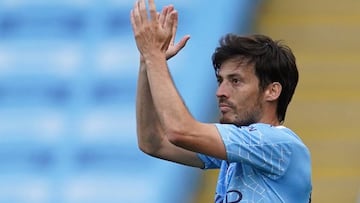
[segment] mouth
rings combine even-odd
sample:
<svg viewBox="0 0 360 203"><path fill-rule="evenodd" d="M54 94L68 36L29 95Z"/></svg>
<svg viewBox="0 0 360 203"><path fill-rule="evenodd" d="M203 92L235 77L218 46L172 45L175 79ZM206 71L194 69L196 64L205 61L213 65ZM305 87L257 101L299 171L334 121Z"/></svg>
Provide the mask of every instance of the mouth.
<svg viewBox="0 0 360 203"><path fill-rule="evenodd" d="M220 111L223 113L225 113L231 110L233 108L229 105L224 103L220 103L219 106Z"/></svg>

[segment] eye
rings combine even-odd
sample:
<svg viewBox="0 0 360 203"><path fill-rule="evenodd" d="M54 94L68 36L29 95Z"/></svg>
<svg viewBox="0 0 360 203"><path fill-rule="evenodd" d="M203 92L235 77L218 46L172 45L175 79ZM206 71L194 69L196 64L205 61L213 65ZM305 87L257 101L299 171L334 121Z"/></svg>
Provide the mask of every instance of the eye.
<svg viewBox="0 0 360 203"><path fill-rule="evenodd" d="M231 80L234 85L235 83L235 85L240 83L240 80L236 78L234 78Z"/></svg>
<svg viewBox="0 0 360 203"><path fill-rule="evenodd" d="M217 78L217 82L219 86L222 82L223 81L222 78Z"/></svg>

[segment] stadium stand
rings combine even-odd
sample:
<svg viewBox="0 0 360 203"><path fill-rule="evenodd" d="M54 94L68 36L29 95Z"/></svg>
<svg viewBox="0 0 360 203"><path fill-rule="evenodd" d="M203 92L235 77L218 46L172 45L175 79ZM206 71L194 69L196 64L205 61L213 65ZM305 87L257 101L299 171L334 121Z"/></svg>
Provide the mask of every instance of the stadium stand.
<svg viewBox="0 0 360 203"><path fill-rule="evenodd" d="M193 201L200 177L200 170L174 164L146 156L138 150L135 132L135 97L138 60L138 55L129 22L129 13L134 1L130 0L114 0L98 1L76 0L50 1L46 0L0 0L0 203L111 203L116 202L139 203L181 203ZM172 1L158 0L158 7L172 2L179 11L180 17L179 31L178 36L190 33L192 37L187 46L178 56L169 62L176 83L190 110L197 119L212 122L216 113L215 89L216 81L212 68L210 57L220 37L227 32L246 32L258 1L248 0L244 1L230 0L225 3L218 1Z"/></svg>

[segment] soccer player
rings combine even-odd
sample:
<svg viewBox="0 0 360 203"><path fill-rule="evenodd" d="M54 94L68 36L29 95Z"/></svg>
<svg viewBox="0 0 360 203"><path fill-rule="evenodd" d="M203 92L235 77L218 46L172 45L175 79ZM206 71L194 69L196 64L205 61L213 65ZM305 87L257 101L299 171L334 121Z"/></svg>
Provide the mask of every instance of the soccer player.
<svg viewBox="0 0 360 203"><path fill-rule="evenodd" d="M258 202L275 203L280 202L297 203L309 202L312 188L311 179L311 163L309 151L299 137L291 130L283 125L287 107L294 93L298 80L298 73L294 55L288 47L263 35L242 36L231 34L225 35L221 40L212 57L215 73L218 83L218 88L216 94L221 114L220 123L213 124L200 122L194 119L187 109L172 80L166 61L183 48L190 37L185 35L178 44L173 44L177 26L177 12L173 6L165 6L161 13L157 13L154 0L149 0L149 8L147 9L144 0L138 0L131 12L131 21L137 47L140 53L140 63L136 106L138 143L141 150L152 156L182 164L204 169L215 168L220 169L215 198L216 203Z"/></svg>

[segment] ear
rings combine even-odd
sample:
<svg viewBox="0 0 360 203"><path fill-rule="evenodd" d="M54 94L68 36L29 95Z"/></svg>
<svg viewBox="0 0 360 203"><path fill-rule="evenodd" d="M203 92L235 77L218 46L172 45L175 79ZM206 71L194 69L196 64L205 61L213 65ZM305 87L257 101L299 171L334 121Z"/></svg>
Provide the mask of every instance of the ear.
<svg viewBox="0 0 360 203"><path fill-rule="evenodd" d="M274 82L269 84L265 91L265 100L268 101L274 101L278 99L281 93L282 89L282 87L280 83L278 82Z"/></svg>

